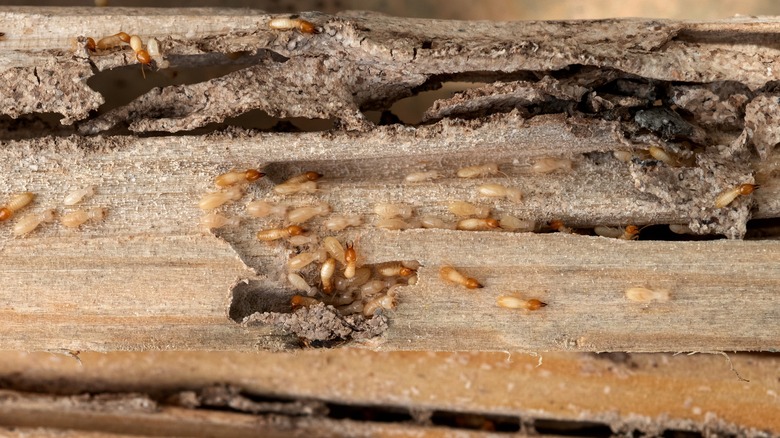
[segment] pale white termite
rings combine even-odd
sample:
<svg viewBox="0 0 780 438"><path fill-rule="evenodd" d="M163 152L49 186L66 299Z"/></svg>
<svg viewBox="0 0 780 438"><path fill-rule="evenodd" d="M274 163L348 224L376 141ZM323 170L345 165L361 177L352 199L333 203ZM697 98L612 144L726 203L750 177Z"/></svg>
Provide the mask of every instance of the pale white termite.
<svg viewBox="0 0 780 438"><path fill-rule="evenodd" d="M289 273L287 277L291 285L297 290L303 291L308 295L313 295L314 290L306 281L303 277L298 274L294 273Z"/></svg>
<svg viewBox="0 0 780 438"><path fill-rule="evenodd" d="M651 146L648 151L651 157L668 165L673 166L678 166L679 162L676 158L662 148L655 146Z"/></svg>
<svg viewBox="0 0 780 438"><path fill-rule="evenodd" d="M328 294L332 294L334 289L333 278L335 274L336 268L336 260L333 258L328 258L321 266L320 274L322 285L322 289L324 293Z"/></svg>
<svg viewBox="0 0 780 438"><path fill-rule="evenodd" d="M572 160L565 158L560 158L547 157L536 159L531 168L532 172L539 174L551 173L558 170L571 171L573 166Z"/></svg>
<svg viewBox="0 0 780 438"><path fill-rule="evenodd" d="M724 191L718 195L715 201L715 208L723 208L727 206L732 203L735 199L741 195L748 195L752 193L756 189L760 187L754 184L742 184Z"/></svg>
<svg viewBox="0 0 780 438"><path fill-rule="evenodd" d="M388 287L388 283L382 280L371 280L366 283L360 287L359 295L362 297L368 297L373 296L380 292Z"/></svg>
<svg viewBox="0 0 780 438"><path fill-rule="evenodd" d="M337 308L342 315L349 315L359 313L363 311L364 306L361 300L357 300L347 305L343 305Z"/></svg>
<svg viewBox="0 0 780 438"><path fill-rule="evenodd" d="M336 232L341 231L349 227L356 227L362 224L362 218L357 215L333 215L323 220L323 225L327 230Z"/></svg>
<svg viewBox="0 0 780 438"><path fill-rule="evenodd" d="M88 210L78 210L62 215L60 220L63 225L70 228L76 228L88 221L99 221L103 219L107 212L105 208L99 207L95 207Z"/></svg>
<svg viewBox="0 0 780 438"><path fill-rule="evenodd" d="M367 283L371 278L372 272L370 268L365 266L357 268L355 276L349 279L346 279L342 277L336 277L335 282L336 289L340 291L344 291L349 290L360 287Z"/></svg>
<svg viewBox="0 0 780 438"><path fill-rule="evenodd" d="M292 236L296 236L302 234L305 230L299 226L295 225L292 225L285 228L275 229L268 229L262 230L257 233L257 239L263 241L270 241L288 238Z"/></svg>
<svg viewBox="0 0 780 438"><path fill-rule="evenodd" d="M670 224L669 227L670 231L674 232L676 234L695 234L691 228L687 225L677 224Z"/></svg>
<svg viewBox="0 0 780 438"><path fill-rule="evenodd" d="M208 193L202 197L198 207L204 210L209 210L217 208L229 202L235 201L239 199L243 196L243 190L238 186L233 186L224 191Z"/></svg>
<svg viewBox="0 0 780 438"><path fill-rule="evenodd" d="M504 308L517 309L523 309L531 311L534 311L546 306L547 304L537 299L527 299L527 300L515 295L502 295L497 298L497 305Z"/></svg>
<svg viewBox="0 0 780 438"><path fill-rule="evenodd" d="M12 231L15 236L21 236L31 232L37 228L41 224L45 222L52 222L55 218L54 211L52 208L38 213L31 213L21 216L14 225Z"/></svg>
<svg viewBox="0 0 780 438"><path fill-rule="evenodd" d="M158 68L163 69L168 68L169 64L167 60L165 60L160 44L156 38L150 38L147 44L147 49L148 53L152 59L156 63Z"/></svg>
<svg viewBox="0 0 780 438"><path fill-rule="evenodd" d="M315 235L298 235L289 237L287 241L290 245L295 246L315 245L318 241L318 237Z"/></svg>
<svg viewBox="0 0 780 438"><path fill-rule="evenodd" d="M268 25L271 29L283 31L293 30L297 30L302 33L311 34L316 34L321 32L321 29L313 23L298 17L289 18L291 17L278 17L270 20Z"/></svg>
<svg viewBox="0 0 780 438"><path fill-rule="evenodd" d="M265 174L255 169L249 169L244 171L238 171L234 170L220 175L215 178L215 185L218 187L223 188L239 184L254 182L266 175Z"/></svg>
<svg viewBox="0 0 780 438"><path fill-rule="evenodd" d="M354 277L356 273L357 265L357 253L352 242L347 242L345 250L345 261L346 263L344 273L344 277L348 279Z"/></svg>
<svg viewBox="0 0 780 438"><path fill-rule="evenodd" d="M522 220L514 216L507 214L502 214L499 219L499 224L501 228L508 231L523 232L533 231L535 228L535 222L528 220Z"/></svg>
<svg viewBox="0 0 780 438"><path fill-rule="evenodd" d="M208 229L212 229L219 228L227 226L233 227L238 226L240 222L239 218L235 217L227 217L221 214L212 212L201 217L200 220L200 224L203 228Z"/></svg>
<svg viewBox="0 0 780 438"><path fill-rule="evenodd" d="M35 194L28 192L23 192L12 197L4 207L0 208L0 221L4 221L9 219L13 216L15 212L25 207L31 203L35 198Z"/></svg>
<svg viewBox="0 0 780 438"><path fill-rule="evenodd" d="M456 224L452 223L448 223L440 218L431 215L427 215L420 218L420 224L422 228L435 229L456 229Z"/></svg>
<svg viewBox="0 0 780 438"><path fill-rule="evenodd" d="M517 203L521 202L523 196L522 191L516 188L506 187L499 184L483 184L477 187L477 191L479 195L488 197L505 198L510 201Z"/></svg>
<svg viewBox="0 0 780 438"><path fill-rule="evenodd" d="M469 289L474 289L481 288L484 286L477 280L467 276L458 271L453 266L442 266L439 271L440 277L443 280L447 282L457 284Z"/></svg>
<svg viewBox="0 0 780 438"><path fill-rule="evenodd" d="M404 180L408 183L413 183L430 181L441 178L442 175L437 171L425 171L421 172L414 172L407 175Z"/></svg>
<svg viewBox="0 0 780 438"><path fill-rule="evenodd" d="M344 266L346 264L345 251L341 243L334 237L329 236L324 238L322 243L323 247L327 252L332 257Z"/></svg>
<svg viewBox="0 0 780 438"><path fill-rule="evenodd" d="M626 289L625 294L629 300L637 302L648 302L652 301L665 302L670 300L670 291L666 289L652 289L645 287L633 287Z"/></svg>
<svg viewBox="0 0 780 438"><path fill-rule="evenodd" d="M287 182L274 186L274 192L280 195L293 195L301 193L313 194L318 191L318 185L316 181L306 181L308 182L296 183L291 183Z"/></svg>
<svg viewBox="0 0 780 438"><path fill-rule="evenodd" d="M64 205L69 206L75 205L82 201L86 197L92 197L95 193L95 188L91 186L81 189L74 190L67 194L63 201Z"/></svg>
<svg viewBox="0 0 780 438"><path fill-rule="evenodd" d="M469 218L460 220L457 224L456 229L460 230L475 231L484 231L496 229L500 227L499 221L493 218Z"/></svg>
<svg viewBox="0 0 780 438"><path fill-rule="evenodd" d="M319 251L315 252L304 252L292 257L288 260L287 265L289 271L298 271L304 268L310 264L316 261L322 264L327 258L327 253L324 251Z"/></svg>
<svg viewBox="0 0 780 438"><path fill-rule="evenodd" d="M380 203L375 206L374 211L381 219L394 218L399 217L405 219L412 217L413 213L413 208L409 205L401 203Z"/></svg>
<svg viewBox="0 0 780 438"><path fill-rule="evenodd" d="M479 218L487 218L490 213L490 208L486 206L480 206L464 201L451 201L448 205L449 211L457 216L464 217L469 217L473 216Z"/></svg>
<svg viewBox="0 0 780 438"><path fill-rule="evenodd" d="M615 228L603 226L598 226L594 227L594 231L598 236L604 237L615 238L625 240L636 240L639 236L639 228L633 225L629 225L624 228Z"/></svg>
<svg viewBox="0 0 780 438"><path fill-rule="evenodd" d="M276 204L265 201L257 200L258 201L253 201L246 204L246 211L250 216L260 218L270 216L281 217L279 218L285 217L288 206L285 204Z"/></svg>
<svg viewBox="0 0 780 438"><path fill-rule="evenodd" d="M613 152L613 156L619 161L627 163L631 161L634 156L634 154L628 151L618 150L614 151Z"/></svg>
<svg viewBox="0 0 780 438"><path fill-rule="evenodd" d="M290 223L295 224L300 224L308 221L317 216L327 215L331 210L330 206L324 202L314 206L301 207L291 210L287 214L287 218Z"/></svg>
<svg viewBox="0 0 780 438"><path fill-rule="evenodd" d="M362 312L363 316L368 318L373 316L381 309L386 310L390 310L395 309L397 303L396 296L387 294L383 294L376 297L372 299L367 301L364 305Z"/></svg>
<svg viewBox="0 0 780 438"><path fill-rule="evenodd" d="M375 223L375 227L388 230L403 230L413 228L412 224L409 223L399 218L386 218L380 220Z"/></svg>
<svg viewBox="0 0 780 438"><path fill-rule="evenodd" d="M499 172L497 163L487 163L487 164L471 166L467 167L460 168L457 172L457 176L463 178L474 178L481 177L498 174Z"/></svg>

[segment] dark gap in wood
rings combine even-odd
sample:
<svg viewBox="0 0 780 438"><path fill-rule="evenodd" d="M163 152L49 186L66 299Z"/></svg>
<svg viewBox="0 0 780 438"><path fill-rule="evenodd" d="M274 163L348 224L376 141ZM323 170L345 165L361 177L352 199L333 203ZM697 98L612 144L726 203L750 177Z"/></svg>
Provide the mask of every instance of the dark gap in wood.
<svg viewBox="0 0 780 438"><path fill-rule="evenodd" d="M548 419L536 419L534 422L534 428L537 433L544 435L572 436L585 437L609 437L613 436L612 428L607 424L597 422L581 421L575 421Z"/></svg>
<svg viewBox="0 0 780 438"><path fill-rule="evenodd" d="M521 430L521 426L520 419L515 416L470 413L436 410L431 416L430 420L433 425L457 429L478 430L482 431L497 432L516 433Z"/></svg>

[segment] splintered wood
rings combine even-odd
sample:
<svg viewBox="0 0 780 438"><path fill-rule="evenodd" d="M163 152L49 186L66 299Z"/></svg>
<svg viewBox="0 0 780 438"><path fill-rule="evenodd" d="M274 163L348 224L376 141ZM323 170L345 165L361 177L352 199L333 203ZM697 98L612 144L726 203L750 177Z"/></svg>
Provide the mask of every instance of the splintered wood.
<svg viewBox="0 0 780 438"><path fill-rule="evenodd" d="M36 224L15 229L14 205L5 207L0 225L1 348L69 350L198 349L255 350L355 344L377 349L647 351L779 350L780 235L780 163L774 150L780 136L776 120L780 49L748 42L780 31L780 20L762 18L693 23L650 20L604 20L596 22L498 23L403 19L356 12L333 16L310 12L294 18L242 11L67 9L0 9L5 37L0 44L0 123L7 129L0 137L0 197L6 202L20 193L36 193L27 209ZM193 83L163 84L125 104L114 104L86 83L136 62L173 77L207 66L223 68L224 74ZM402 125L388 109L397 101L448 81L473 81L475 88L439 100L424 112L420 126ZM246 129L230 118L254 110L262 110L277 123L267 130ZM78 203L83 197L90 206L61 212L63 226L48 223L50 205ZM333 121L332 131L302 132L296 118ZM121 71L129 82L144 81L136 65ZM50 127L45 113L61 113L63 126ZM382 110L377 124L367 113Z"/></svg>

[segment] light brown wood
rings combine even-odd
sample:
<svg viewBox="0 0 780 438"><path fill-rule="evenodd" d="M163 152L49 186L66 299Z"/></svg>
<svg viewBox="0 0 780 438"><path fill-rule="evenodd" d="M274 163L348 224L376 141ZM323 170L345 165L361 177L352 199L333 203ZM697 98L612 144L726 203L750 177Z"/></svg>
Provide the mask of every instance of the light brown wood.
<svg viewBox="0 0 780 438"><path fill-rule="evenodd" d="M776 239L676 242L630 241L557 233L472 232L443 230L385 231L374 227L373 207L380 202L408 202L419 216L430 214L454 221L446 210L449 200L470 200L536 223L538 231L549 231L548 221L559 218L570 227L688 224L698 232L744 237L748 219L780 216L780 186L772 120L776 98L760 86L779 78L774 46L743 44L779 31L776 19L734 19L712 24L637 20L566 23L499 23L414 20L359 13L336 16L303 14L324 30L315 35L269 30L267 14L212 10L50 9L0 10L6 36L0 44L0 72L6 80L0 94L0 112L11 117L42 117L39 113L60 112L72 128L14 130L0 146L1 197L25 190L39 194L31 212L54 206L63 214L62 200L70 190L95 185L98 193L83 205L107 207L108 218L73 231L51 223L23 238L11 238L10 225L0 225L0 327L2 348L40 350L274 350L298 347L300 333L266 325L239 324L252 313L273 310L295 293L286 281L285 262L295 252L288 245L257 243L255 232L281 223L247 218L241 204L253 198L280 201L272 185L308 169L325 174L317 193L290 198L295 207L325 200L336 213L361 214L366 224L337 234L341 242L354 241L363 264L410 260L421 262L418 285L401 289L398 308L388 315L388 331L359 345L379 349L575 351L778 351L780 248ZM89 53L83 38L109 35L119 30L159 38L175 71L215 64L230 71L218 77L151 91L124 105L89 115L106 98L85 85L87 77L105 78L109 69L136 63L129 50ZM211 234L198 230L198 200L222 171L262 167L268 175L224 212L243 217L241 226ZM427 112L428 125L373 125L364 114L444 81L470 79L483 83L477 90L440 101ZM257 132L233 127L206 135L172 135L253 110L262 110L273 116L333 120L339 129L320 132ZM677 129L670 138L638 114L661 105L689 114L696 126ZM440 282L437 271L448 263L483 281L486 288L470 292ZM514 292L543 300L549 306L531 314L496 307L497 296ZM479 198L475 186L487 182L520 188L525 195L521 203ZM644 85L658 81L673 91L662 99L640 90L616 97L605 86L617 80ZM762 188L721 210L713 202L724 189L756 180ZM530 170L535 158L560 155L573 161L573 170L539 175ZM637 286L670 290L669 302L635 303L625 297L625 289ZM475 181L454 177L458 167L496 161L502 173ZM695 158L684 164L646 163L648 148L659 145ZM403 177L419 170L438 170L445 178L411 185ZM733 86L713 110L697 99L719 91L722 82ZM142 81L135 64L124 70L129 81ZM634 154L634 162L615 159L615 150ZM325 235L317 222L309 232ZM700 144L694 154L685 142Z"/></svg>

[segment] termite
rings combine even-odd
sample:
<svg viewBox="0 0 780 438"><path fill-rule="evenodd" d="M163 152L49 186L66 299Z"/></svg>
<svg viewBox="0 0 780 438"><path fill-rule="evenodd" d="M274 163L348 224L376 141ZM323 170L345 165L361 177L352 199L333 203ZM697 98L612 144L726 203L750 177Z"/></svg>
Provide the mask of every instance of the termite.
<svg viewBox="0 0 780 438"><path fill-rule="evenodd" d="M448 205L450 211L457 216L464 217L468 217L473 216L479 218L487 218L490 213L490 208L485 206L480 206L464 201L451 201Z"/></svg>
<svg viewBox="0 0 780 438"><path fill-rule="evenodd" d="M293 195L301 193L305 193L312 194L318 192L318 185L316 181L306 181L308 182L297 183L293 183L287 182L274 186L274 192L280 195Z"/></svg>
<svg viewBox="0 0 780 438"><path fill-rule="evenodd" d="M13 234L16 236L24 235L33 231L42 223L47 222L52 222L55 218L53 209L49 209L39 213L31 213L20 217L13 227Z"/></svg>
<svg viewBox="0 0 780 438"><path fill-rule="evenodd" d="M203 210L209 210L217 208L229 202L235 201L241 198L243 195L242 189L238 186L233 186L224 191L209 193L203 196L199 204L199 208Z"/></svg>
<svg viewBox="0 0 780 438"><path fill-rule="evenodd" d="M308 295L313 295L313 288L308 284L304 278L299 275L295 273L289 273L287 278L291 285L297 290L303 291Z"/></svg>
<svg viewBox="0 0 780 438"><path fill-rule="evenodd" d="M494 175L499 173L499 171L497 163L488 163L486 164L466 167L462 168L457 171L457 176L463 178L473 178L482 177L490 175Z"/></svg>
<svg viewBox="0 0 780 438"><path fill-rule="evenodd" d="M285 228L275 229L268 229L262 230L257 233L257 239L263 241L271 241L288 238L292 236L296 236L301 234L306 231L298 225L292 225Z"/></svg>
<svg viewBox="0 0 780 438"><path fill-rule="evenodd" d="M475 289L484 287L476 279L466 276L458 271L454 268L450 266L442 266L439 271L440 278L448 282L460 285L465 287L469 289Z"/></svg>
<svg viewBox="0 0 780 438"><path fill-rule="evenodd" d="M396 218L385 218L387 219L382 219L376 222L375 225L378 228L389 230L403 230L413 228L411 224L407 222L402 219Z"/></svg>
<svg viewBox="0 0 780 438"><path fill-rule="evenodd" d="M673 166L679 166L679 161L669 153L663 149L659 147L655 146L651 146L648 151L651 157L668 165Z"/></svg>
<svg viewBox="0 0 780 438"><path fill-rule="evenodd" d="M500 227L499 221L493 218L469 218L460 220L457 224L456 229L460 230L475 231L483 231L495 229Z"/></svg>
<svg viewBox="0 0 780 438"><path fill-rule="evenodd" d="M406 277L410 276L415 273L415 269L409 268L398 262L391 262L393 263L388 263L377 266L377 272L381 275L386 277L390 277L399 276Z"/></svg>
<svg viewBox="0 0 780 438"><path fill-rule="evenodd" d="M336 260L333 258L328 258L322 265L320 270L320 274L322 285L322 289L324 293L328 294L332 294L334 289L333 280L336 268Z"/></svg>
<svg viewBox="0 0 780 438"><path fill-rule="evenodd" d="M298 295L294 295L291 299L290 303L293 311L294 311L303 307L307 307L315 305L320 303L320 301L314 298Z"/></svg>
<svg viewBox="0 0 780 438"><path fill-rule="evenodd" d="M535 227L534 221L522 220L514 216L507 214L502 214L499 220L499 226L503 229L509 231L533 231Z"/></svg>
<svg viewBox="0 0 780 438"><path fill-rule="evenodd" d="M617 151L613 151L613 156L619 161L627 163L631 161L634 156L634 154L628 151L616 150Z"/></svg>
<svg viewBox="0 0 780 438"><path fill-rule="evenodd" d="M523 196L522 191L516 188L509 188L499 184L484 184L477 187L477 191L481 196L504 198L517 203L521 201Z"/></svg>
<svg viewBox="0 0 780 438"><path fill-rule="evenodd" d="M556 219L549 222L549 226L554 230L563 233L565 233L569 234L573 233L573 229L572 228L565 225L563 221L559 220Z"/></svg>
<svg viewBox="0 0 780 438"><path fill-rule="evenodd" d="M318 242L318 236L314 235L300 235L296 236L292 236L288 239L288 243L293 246L297 246L314 245Z"/></svg>
<svg viewBox="0 0 780 438"><path fill-rule="evenodd" d="M246 211L250 216L260 218L266 217L268 216L285 217L288 207L284 204L275 204L264 201L253 201L246 204Z"/></svg>
<svg viewBox="0 0 780 438"><path fill-rule="evenodd" d="M156 64L159 69L164 69L169 67L169 63L165 60L161 50L159 42L154 38L150 38L147 44L147 50L149 55Z"/></svg>
<svg viewBox="0 0 780 438"><path fill-rule="evenodd" d="M673 233L678 234L696 234L688 225L678 224L669 224L669 228Z"/></svg>
<svg viewBox="0 0 780 438"><path fill-rule="evenodd" d="M119 33L102 38L98 40L94 47L100 50L105 50L119 45L122 43L130 43L131 39L130 35L124 32L119 32Z"/></svg>
<svg viewBox="0 0 780 438"><path fill-rule="evenodd" d="M249 169L244 171L231 171L220 175L215 178L215 185L218 187L223 188L243 183L250 183L256 181L265 176L265 174L255 169Z"/></svg>
<svg viewBox="0 0 780 438"><path fill-rule="evenodd" d="M573 166L572 160L564 158L556 158L548 157L546 158L542 158L535 160L535 161L531 168L532 172L539 174L544 174L554 172L558 170L571 171Z"/></svg>
<svg viewBox="0 0 780 438"><path fill-rule="evenodd" d="M315 206L301 207L291 210L287 214L288 221L293 224L299 224L307 222L316 216L321 216L329 213L332 210L328 204L323 202Z"/></svg>
<svg viewBox="0 0 780 438"><path fill-rule="evenodd" d="M634 225L628 225L623 229L619 228L615 228L603 226L598 226L594 227L594 231L598 236L604 237L615 238L623 240L634 240L638 239L639 231L640 231L638 227Z"/></svg>
<svg viewBox="0 0 780 438"><path fill-rule="evenodd" d="M359 293L361 297L369 297L375 295L383 290L388 287L388 283L382 280L373 280L369 281L360 287L360 291Z"/></svg>
<svg viewBox="0 0 780 438"><path fill-rule="evenodd" d="M323 263L327 258L327 254L324 250L321 252L304 252L297 255L293 257L288 260L287 265L289 271L298 271L304 268L315 261Z"/></svg>
<svg viewBox="0 0 780 438"><path fill-rule="evenodd" d="M205 215L200 218L200 224L203 228L208 229L212 229L219 228L227 226L233 227L238 226L240 222L239 218L235 217L227 217L218 213L210 213Z"/></svg>
<svg viewBox="0 0 780 438"><path fill-rule="evenodd" d="M437 171L427 171L423 172L414 172L407 175L404 180L408 183L413 183L430 181L441 178L441 174Z"/></svg>
<svg viewBox="0 0 780 438"><path fill-rule="evenodd" d="M670 299L670 292L666 289L652 289L644 287L634 287L626 289L625 294L628 300L639 302L648 302L652 301L665 302Z"/></svg>
<svg viewBox="0 0 780 438"><path fill-rule="evenodd" d="M145 77L144 69L143 66L151 64L152 59L150 55L146 49L145 49L141 38L136 35L132 35L130 39L129 43L133 51L135 52L137 61L141 64L142 73Z"/></svg>
<svg viewBox="0 0 780 438"><path fill-rule="evenodd" d="M411 206L403 203L380 203L375 206L374 213L384 219L399 217L405 219L411 218L413 214L413 210Z"/></svg>
<svg viewBox="0 0 780 438"><path fill-rule="evenodd" d="M433 216L427 215L420 218L420 223L421 227L431 229L431 228L440 229L455 229L456 225L451 223L446 222L440 218Z"/></svg>
<svg viewBox="0 0 780 438"><path fill-rule="evenodd" d="M89 197L94 195L95 191L94 187L90 186L85 188L72 191L65 197L63 202L65 206L70 206L75 205L82 201L85 197Z"/></svg>
<svg viewBox="0 0 780 438"><path fill-rule="evenodd" d="M526 309L524 310L534 311L546 306L547 304L537 299L523 299L515 295L502 295L497 298L497 305L504 308L515 309Z"/></svg>
<svg viewBox="0 0 780 438"><path fill-rule="evenodd" d="M367 318L374 316L380 309L388 310L392 310L396 307L397 303L395 295L384 294L376 297L370 300L365 303L362 312L363 316Z"/></svg>
<svg viewBox="0 0 780 438"><path fill-rule="evenodd" d="M755 190L759 188L759 186L754 184L743 184L727 190L718 195L715 201L715 208L723 208L727 206L732 203L735 199L741 195L749 195Z"/></svg>
<svg viewBox="0 0 780 438"><path fill-rule="evenodd" d="M342 315L349 315L363 312L364 306L361 300L357 301L353 301L352 303L338 307L338 309Z"/></svg>
<svg viewBox="0 0 780 438"><path fill-rule="evenodd" d="M301 184L307 182L316 181L320 179L323 175L313 171L308 171L299 175L293 176L280 184Z"/></svg>
<svg viewBox="0 0 780 438"><path fill-rule="evenodd" d="M317 34L321 32L321 29L313 23L298 17L288 18L279 17L269 20L269 26L271 29L285 31L296 29L302 33L311 34Z"/></svg>
<svg viewBox="0 0 780 438"><path fill-rule="evenodd" d="M344 273L344 277L348 279L354 277L356 272L357 257L357 253L352 242L347 242L345 250L345 261L346 263Z"/></svg>
<svg viewBox="0 0 780 438"><path fill-rule="evenodd" d="M97 207L87 210L78 210L65 214L59 219L64 226L72 228L76 228L89 220L98 221L102 220L106 214L106 209L101 207Z"/></svg>
<svg viewBox="0 0 780 438"><path fill-rule="evenodd" d="M336 289L340 291L344 291L360 287L367 283L371 279L372 272L370 268L365 266L363 267L357 268L355 276L349 279L346 279L342 277L336 277L335 281L335 285Z"/></svg>
<svg viewBox="0 0 780 438"><path fill-rule="evenodd" d="M323 239L323 247L330 256L336 259L340 264L345 265L346 263L345 252L343 247L339 241L335 237L329 236Z"/></svg>
<svg viewBox="0 0 780 438"><path fill-rule="evenodd" d="M362 224L362 218L357 215L336 215L328 217L324 222L323 220L323 225L327 230L336 232L341 231L349 227L356 227Z"/></svg>
<svg viewBox="0 0 780 438"><path fill-rule="evenodd" d="M28 192L24 192L13 196L4 207L0 207L0 221L5 221L12 217L15 212L23 208L31 203L35 198L35 194Z"/></svg>

